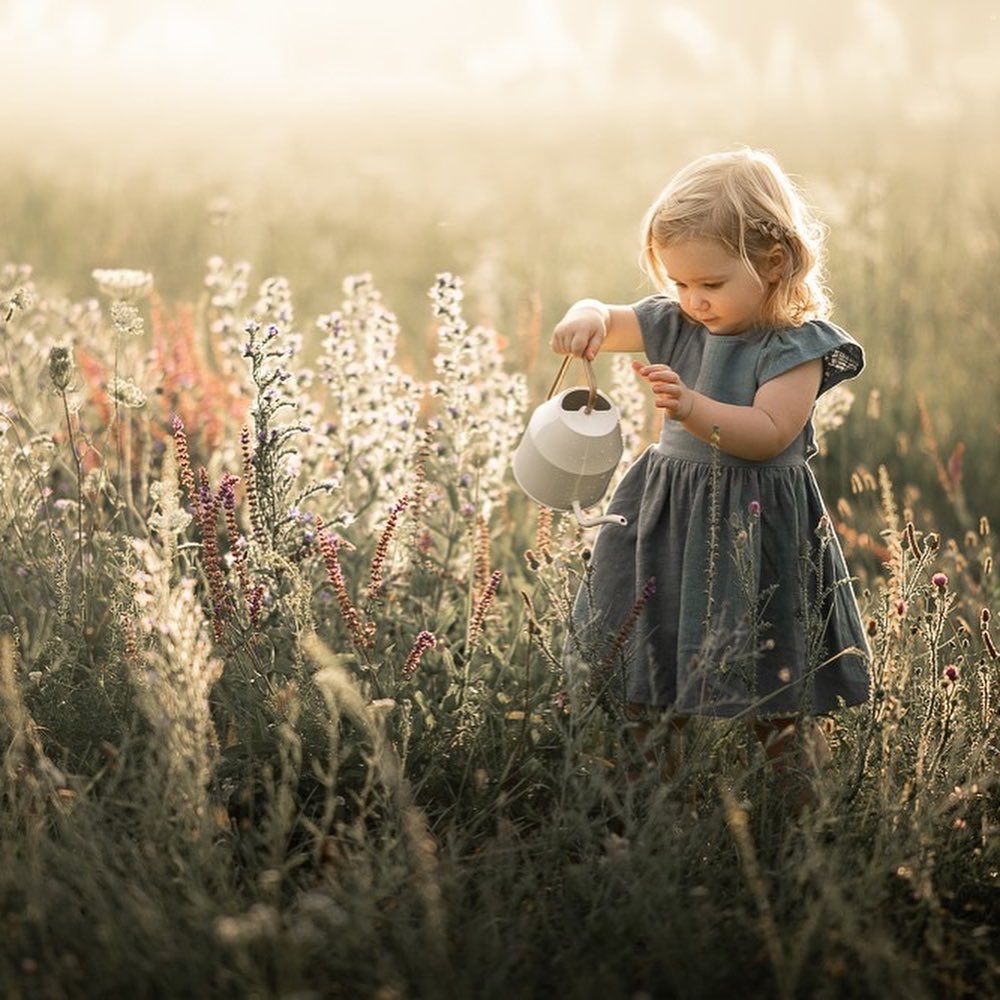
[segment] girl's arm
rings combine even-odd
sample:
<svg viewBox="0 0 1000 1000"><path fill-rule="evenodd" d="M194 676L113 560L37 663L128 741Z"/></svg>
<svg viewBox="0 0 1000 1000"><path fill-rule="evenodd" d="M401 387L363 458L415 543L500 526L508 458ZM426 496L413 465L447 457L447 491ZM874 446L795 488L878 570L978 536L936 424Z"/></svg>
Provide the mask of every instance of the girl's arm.
<svg viewBox="0 0 1000 1000"><path fill-rule="evenodd" d="M575 303L554 328L551 343L553 351L560 354L570 354L593 361L599 350L631 352L643 351L643 341L637 316L631 306L607 305L595 299L584 299Z"/></svg>
<svg viewBox="0 0 1000 1000"><path fill-rule="evenodd" d="M715 427L719 430L719 448L726 453L749 461L765 461L782 453L799 434L809 418L821 381L823 360L815 359L797 366L767 382L757 390L753 403L749 406L721 403L687 387L673 369L664 364L646 365L634 361L633 367L652 387L657 406L701 440L710 441Z"/></svg>

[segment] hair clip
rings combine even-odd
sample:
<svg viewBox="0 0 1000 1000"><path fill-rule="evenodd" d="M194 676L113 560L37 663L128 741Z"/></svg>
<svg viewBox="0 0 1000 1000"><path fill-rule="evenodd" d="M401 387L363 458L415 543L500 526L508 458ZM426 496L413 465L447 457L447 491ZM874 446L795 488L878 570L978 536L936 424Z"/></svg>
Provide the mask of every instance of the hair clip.
<svg viewBox="0 0 1000 1000"><path fill-rule="evenodd" d="M778 222L768 220L751 219L747 221L747 226L764 236L777 242L784 242L787 238L787 232Z"/></svg>

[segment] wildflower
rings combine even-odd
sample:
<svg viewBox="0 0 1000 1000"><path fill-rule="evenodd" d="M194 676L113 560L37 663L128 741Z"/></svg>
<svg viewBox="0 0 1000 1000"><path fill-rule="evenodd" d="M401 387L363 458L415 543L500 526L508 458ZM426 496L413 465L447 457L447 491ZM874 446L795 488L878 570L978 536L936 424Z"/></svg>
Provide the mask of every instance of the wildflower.
<svg viewBox="0 0 1000 1000"><path fill-rule="evenodd" d="M494 570L483 592L477 600L469 625L468 631L469 643L474 642L481 632L486 614L494 598L502 577L501 570Z"/></svg>
<svg viewBox="0 0 1000 1000"><path fill-rule="evenodd" d="M402 675L404 679L409 679L416 671L423 656L426 651L435 647L437 642L436 636L430 631L422 630L417 636L402 668Z"/></svg>
<svg viewBox="0 0 1000 1000"><path fill-rule="evenodd" d="M72 361L69 349L61 346L51 348L49 355L49 374L53 385L58 392L62 393L67 390L72 376Z"/></svg>
<svg viewBox="0 0 1000 1000"><path fill-rule="evenodd" d="M748 511L751 517L759 517L761 513L761 503L757 500L751 500L748 505Z"/></svg>
<svg viewBox="0 0 1000 1000"><path fill-rule="evenodd" d="M371 649L374 645L375 625L361 616L350 597L338 555L340 541L337 536L325 530L320 523L319 528L318 543L330 583L333 587L342 618L354 643L360 648Z"/></svg>
<svg viewBox="0 0 1000 1000"><path fill-rule="evenodd" d="M904 617L908 609L908 602L903 599L899 599L896 604L896 610L899 617Z"/></svg>
<svg viewBox="0 0 1000 1000"><path fill-rule="evenodd" d="M146 395L131 379L114 377L108 385L108 392L111 399L120 406L132 409L139 409L145 406L147 401Z"/></svg>
<svg viewBox="0 0 1000 1000"><path fill-rule="evenodd" d="M942 590L947 587L949 578L946 573L941 572L933 574L931 582L939 589Z"/></svg>
<svg viewBox="0 0 1000 1000"><path fill-rule="evenodd" d="M199 496L196 486L183 422L179 416L174 415L171 421L176 453L177 465L181 481L193 505L198 506Z"/></svg>
<svg viewBox="0 0 1000 1000"><path fill-rule="evenodd" d="M134 301L144 298L152 291L153 283L153 276L149 272L130 269L96 269L92 271L92 276L101 292L110 298L128 301Z"/></svg>
<svg viewBox="0 0 1000 1000"><path fill-rule="evenodd" d="M144 330L143 320L137 308L129 302L117 300L111 305L111 317L115 332L122 336L141 336Z"/></svg>
<svg viewBox="0 0 1000 1000"><path fill-rule="evenodd" d="M629 612L622 626L615 637L607 654L601 664L596 678L599 682L606 678L614 663L615 659L624 648L645 607L656 591L656 578L651 576L646 581L640 593Z"/></svg>
<svg viewBox="0 0 1000 1000"><path fill-rule="evenodd" d="M25 311L30 308L34 303L34 297L32 293L29 289L22 286L17 286L13 291L10 297L2 305L3 318L5 322L9 322L13 317L17 311Z"/></svg>
<svg viewBox="0 0 1000 1000"><path fill-rule="evenodd" d="M399 516L411 501L409 495L404 494L390 509L388 518L381 534L371 563L367 593L368 601L375 601L380 597L384 586L383 570L391 542L396 530Z"/></svg>
<svg viewBox="0 0 1000 1000"><path fill-rule="evenodd" d="M248 602L248 612L251 625L255 627L259 624L265 601L266 587L262 584L256 584L251 590Z"/></svg>
<svg viewBox="0 0 1000 1000"><path fill-rule="evenodd" d="M1000 654L988 629L984 626L981 630L981 638L986 649L992 660L996 661L1000 658Z"/></svg>
<svg viewBox="0 0 1000 1000"><path fill-rule="evenodd" d="M959 675L959 671L957 666L953 664L948 664L945 668L943 674L945 681L949 683L955 683L958 679Z"/></svg>

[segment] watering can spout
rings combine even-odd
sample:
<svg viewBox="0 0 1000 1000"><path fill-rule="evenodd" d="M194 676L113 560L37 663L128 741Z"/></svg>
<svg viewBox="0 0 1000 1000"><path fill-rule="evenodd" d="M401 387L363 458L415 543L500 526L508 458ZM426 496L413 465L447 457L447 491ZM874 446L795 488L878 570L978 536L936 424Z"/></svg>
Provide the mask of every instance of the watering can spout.
<svg viewBox="0 0 1000 1000"><path fill-rule="evenodd" d="M572 507L574 513L581 526L586 527L592 527L603 524L616 524L622 526L626 526L628 522L624 516L615 514L611 514L592 516L586 515L583 511L578 500L574 500Z"/></svg>

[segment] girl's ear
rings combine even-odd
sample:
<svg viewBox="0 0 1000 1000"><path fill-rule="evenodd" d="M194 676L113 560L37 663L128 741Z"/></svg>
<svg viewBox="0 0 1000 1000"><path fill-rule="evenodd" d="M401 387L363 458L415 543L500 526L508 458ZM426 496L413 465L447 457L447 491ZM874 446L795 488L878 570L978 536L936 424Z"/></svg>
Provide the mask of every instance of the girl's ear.
<svg viewBox="0 0 1000 1000"><path fill-rule="evenodd" d="M761 274L762 279L767 283L775 283L781 278L785 271L789 260L789 253L786 247L776 242L766 254Z"/></svg>

